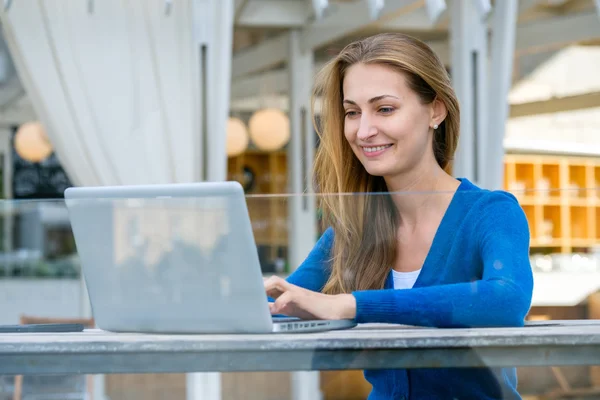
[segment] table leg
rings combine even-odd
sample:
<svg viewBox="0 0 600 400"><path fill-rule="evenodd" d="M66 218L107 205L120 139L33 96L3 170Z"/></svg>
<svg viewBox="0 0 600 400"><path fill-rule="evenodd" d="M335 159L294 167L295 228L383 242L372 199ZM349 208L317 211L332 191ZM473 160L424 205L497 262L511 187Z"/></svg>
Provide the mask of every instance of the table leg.
<svg viewBox="0 0 600 400"><path fill-rule="evenodd" d="M187 394L186 399L189 400L221 400L222 395L221 392L221 373L190 373L186 375Z"/></svg>
<svg viewBox="0 0 600 400"><path fill-rule="evenodd" d="M322 394L320 390L320 373L317 371L297 371L291 373L292 393L292 400L317 400L322 399Z"/></svg>

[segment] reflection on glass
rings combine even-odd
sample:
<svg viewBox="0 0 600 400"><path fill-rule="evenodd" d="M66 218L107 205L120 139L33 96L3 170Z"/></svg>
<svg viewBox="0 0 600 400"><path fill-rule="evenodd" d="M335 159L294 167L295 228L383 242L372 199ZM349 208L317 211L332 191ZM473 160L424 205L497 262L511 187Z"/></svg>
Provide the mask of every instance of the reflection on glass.
<svg viewBox="0 0 600 400"><path fill-rule="evenodd" d="M208 279L217 284L212 286L202 285L205 299L211 301L231 295L230 272L221 266L234 265L235 256L227 246L227 237L231 231L231 226L227 212L227 198L193 198L164 200L132 199L116 202L112 208L114 267L120 273L113 275L114 285L125 285L132 282L138 282L138 289L150 296L157 302L172 301L180 302L184 300L188 291L195 292L202 280Z"/></svg>
<svg viewBox="0 0 600 400"><path fill-rule="evenodd" d="M193 202L177 200L176 205L167 203L163 204L132 199L114 207L114 243L116 264L121 265L127 260L133 258L138 259L153 270L160 261L186 247L194 247L206 259L213 258L220 239L229 233L230 228L225 206L222 199L194 199Z"/></svg>

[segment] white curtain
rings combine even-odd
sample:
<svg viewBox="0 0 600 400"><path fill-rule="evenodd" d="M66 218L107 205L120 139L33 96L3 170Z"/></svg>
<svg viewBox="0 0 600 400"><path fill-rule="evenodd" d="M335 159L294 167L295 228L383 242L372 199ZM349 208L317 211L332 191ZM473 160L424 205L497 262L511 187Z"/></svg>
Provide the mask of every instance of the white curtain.
<svg viewBox="0 0 600 400"><path fill-rule="evenodd" d="M38 117L45 126L58 157L74 184L82 186L188 182L202 180L224 180L226 176L226 130L229 107L233 21L233 0L13 0L0 11L2 28L17 70ZM187 381L192 389L188 398L196 398L195 393L205 393L205 400L218 400L220 396L220 374L190 374Z"/></svg>
<svg viewBox="0 0 600 400"><path fill-rule="evenodd" d="M58 157L75 185L109 185L188 182L202 180L224 180L226 171L225 130L229 109L229 96L232 25L232 1L214 0L17 0L0 12L3 30L21 80L40 120L45 125Z"/></svg>

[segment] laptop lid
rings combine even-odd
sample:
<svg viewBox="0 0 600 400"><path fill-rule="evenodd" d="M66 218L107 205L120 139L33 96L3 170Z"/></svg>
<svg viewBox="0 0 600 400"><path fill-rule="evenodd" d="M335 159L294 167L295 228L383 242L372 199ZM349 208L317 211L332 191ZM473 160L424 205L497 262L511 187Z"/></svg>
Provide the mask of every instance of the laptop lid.
<svg viewBox="0 0 600 400"><path fill-rule="evenodd" d="M200 182L202 183L111 187L76 187L65 190L65 198L95 320L99 328L111 331L193 333L271 332L273 325L266 298L258 256L243 190L238 182Z"/></svg>

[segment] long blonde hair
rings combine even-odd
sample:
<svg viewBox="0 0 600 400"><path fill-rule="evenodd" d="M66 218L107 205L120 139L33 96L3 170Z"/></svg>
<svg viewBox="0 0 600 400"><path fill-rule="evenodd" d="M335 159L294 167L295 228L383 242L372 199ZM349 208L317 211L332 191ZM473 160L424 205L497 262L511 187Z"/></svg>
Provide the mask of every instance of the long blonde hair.
<svg viewBox="0 0 600 400"><path fill-rule="evenodd" d="M315 158L314 175L316 190L320 192L319 205L322 209L325 224L332 227L335 233L331 257L331 274L322 292L332 294L382 288L397 256L397 242L398 216L383 178L368 174L353 152L344 135L344 117L342 85L345 74L349 67L357 63L386 65L404 74L411 89L418 94L423 104L430 104L436 99L444 103L448 112L446 118L434 132L432 150L439 165L449 173L459 137L459 105L447 72L442 62L428 46L419 40L403 34L393 33L377 35L349 44L321 70L317 77L313 97L313 119L320 141ZM320 114L315 113L315 100L321 98Z"/></svg>

